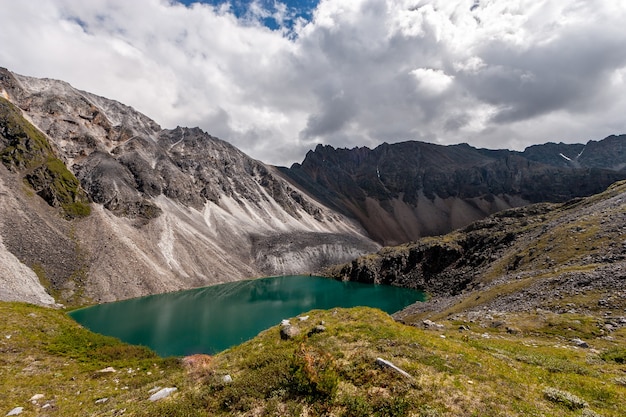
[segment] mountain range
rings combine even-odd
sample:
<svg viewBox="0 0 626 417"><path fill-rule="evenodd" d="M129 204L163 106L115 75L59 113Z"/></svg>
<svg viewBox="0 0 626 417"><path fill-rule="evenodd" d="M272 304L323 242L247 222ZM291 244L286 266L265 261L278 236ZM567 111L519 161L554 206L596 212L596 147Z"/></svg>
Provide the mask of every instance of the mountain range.
<svg viewBox="0 0 626 417"><path fill-rule="evenodd" d="M626 178L626 136L614 136L580 145L546 143L521 151L477 149L466 144L447 146L418 142L384 144L374 148L337 149L321 145L308 153L302 163L287 168L271 166L255 160L227 143L197 128L162 129L157 123L126 105L76 89L62 81L25 77L0 68L0 209L3 215L0 224L0 299L27 301L40 304L103 302L260 276L318 272L380 249L382 245L400 244L462 228L493 213L538 202L561 202L600 192L614 182Z"/></svg>

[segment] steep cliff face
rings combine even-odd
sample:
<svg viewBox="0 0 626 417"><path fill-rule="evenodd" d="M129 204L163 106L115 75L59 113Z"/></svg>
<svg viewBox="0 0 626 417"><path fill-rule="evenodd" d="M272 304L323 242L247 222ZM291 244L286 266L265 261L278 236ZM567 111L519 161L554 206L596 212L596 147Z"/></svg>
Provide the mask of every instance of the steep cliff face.
<svg viewBox="0 0 626 417"><path fill-rule="evenodd" d="M252 159L227 143L196 129L181 128L162 130L156 123L127 106L77 90L60 81L35 79L0 70L0 85L18 118L27 118L37 129L30 135L48 140L48 151L74 179L77 195L89 197L91 215L70 221L52 216L48 206L35 203L28 189L11 187L11 197L17 202L2 219L0 231L6 249L23 264L35 270L40 278L61 301L82 302L86 300L107 301L265 275L307 273L376 249L378 245L369 239L355 222L325 207L293 186L274 168ZM5 169L0 173L7 183L14 183L19 174ZM4 140L1 152L9 154L11 144Z"/></svg>
<svg viewBox="0 0 626 417"><path fill-rule="evenodd" d="M303 162L283 170L293 181L337 210L357 218L374 239L386 245L391 245L418 239L423 236L442 234L504 209L542 201L556 202L599 192L615 181L626 178L626 135L580 145L549 144L531 147L522 153L503 150L497 151L474 148L468 145L443 146L418 142L384 144L372 150L367 148L339 149L320 145L308 154Z"/></svg>

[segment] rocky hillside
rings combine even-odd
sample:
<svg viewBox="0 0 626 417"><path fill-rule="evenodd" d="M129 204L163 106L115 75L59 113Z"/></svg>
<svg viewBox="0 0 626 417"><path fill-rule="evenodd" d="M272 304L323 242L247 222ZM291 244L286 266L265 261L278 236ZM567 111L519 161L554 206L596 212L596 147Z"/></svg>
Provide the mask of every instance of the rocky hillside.
<svg viewBox="0 0 626 417"><path fill-rule="evenodd" d="M330 206L343 213L357 218L374 239L385 245L401 244L425 236L437 235L449 232L501 210L538 202L562 202L577 197L598 193L615 181L626 178L626 136L612 136L598 142L592 141L585 145L548 144L533 146L523 152L477 149L466 144L447 146L418 142L383 144L372 150L367 148L341 149L320 145L308 154L302 163L283 170L293 181Z"/></svg>
<svg viewBox="0 0 626 417"><path fill-rule="evenodd" d="M311 272L333 263L341 262L379 248L355 222L323 206L286 181L276 169L250 158L234 147L198 129L178 128L165 131L147 117L120 103L77 90L62 81L24 77L2 69L0 73L0 151L3 163L0 167L0 185L3 191L0 233L3 257L11 262L2 270L23 271L19 276L3 272L1 279L15 289L3 291L3 299L36 300L29 283L35 282L34 273L46 288L38 287L37 295L52 294L61 302L79 303L108 301L259 276Z"/></svg>
<svg viewBox="0 0 626 417"><path fill-rule="evenodd" d="M626 182L622 181L611 186L604 193L559 204L546 203L503 211L445 236L425 238L416 243L384 248L376 254L361 257L348 264L330 269L328 274L339 279L392 284L425 290L432 295L432 301L411 307L398 315L410 322L426 316L445 317L451 314L490 309L498 311L532 311L537 308L563 312L609 311L608 316L617 315L615 326L625 326L626 290Z"/></svg>

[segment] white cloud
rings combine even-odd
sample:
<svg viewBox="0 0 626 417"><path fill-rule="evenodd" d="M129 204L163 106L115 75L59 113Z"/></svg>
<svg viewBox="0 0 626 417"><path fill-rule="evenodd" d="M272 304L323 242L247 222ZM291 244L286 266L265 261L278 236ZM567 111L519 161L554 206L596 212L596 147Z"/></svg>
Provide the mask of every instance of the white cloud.
<svg viewBox="0 0 626 417"><path fill-rule="evenodd" d="M455 77L446 74L441 70L435 70L428 68L419 68L411 71L411 74L416 78L420 92L433 95L440 94L450 87Z"/></svg>
<svg viewBox="0 0 626 417"><path fill-rule="evenodd" d="M74 86L130 104L166 127L197 126L236 145L254 157L267 162L286 164L300 160L317 142L349 147L412 139L449 143L468 142L477 146L518 148L548 140L581 141L626 132L626 83L626 32L622 30L626 15L626 4L617 0L577 1L537 0L482 0L478 2L459 0L321 0L310 22L302 21L291 30L269 30L258 20L270 17L279 22L291 19L292 10L277 1L271 11L258 1L247 16L238 21L227 5L216 8L198 3L189 8L168 0L47 0L29 1L0 0L0 64L20 74L64 79Z"/></svg>

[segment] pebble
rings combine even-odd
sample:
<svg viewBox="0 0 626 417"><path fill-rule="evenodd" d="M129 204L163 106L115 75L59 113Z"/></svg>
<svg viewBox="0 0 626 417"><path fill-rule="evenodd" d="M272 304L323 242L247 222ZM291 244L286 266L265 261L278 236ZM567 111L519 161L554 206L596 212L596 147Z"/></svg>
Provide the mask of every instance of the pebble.
<svg viewBox="0 0 626 417"><path fill-rule="evenodd" d="M7 417L9 416L13 416L18 415L22 413L24 409L23 407L16 407L10 411L6 415Z"/></svg>
<svg viewBox="0 0 626 417"><path fill-rule="evenodd" d="M228 384L233 382L233 380L230 374L229 374L222 376L222 382Z"/></svg>
<svg viewBox="0 0 626 417"><path fill-rule="evenodd" d="M106 398L102 398L95 401L95 404L102 404L108 401L108 397L104 397Z"/></svg>

